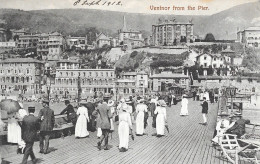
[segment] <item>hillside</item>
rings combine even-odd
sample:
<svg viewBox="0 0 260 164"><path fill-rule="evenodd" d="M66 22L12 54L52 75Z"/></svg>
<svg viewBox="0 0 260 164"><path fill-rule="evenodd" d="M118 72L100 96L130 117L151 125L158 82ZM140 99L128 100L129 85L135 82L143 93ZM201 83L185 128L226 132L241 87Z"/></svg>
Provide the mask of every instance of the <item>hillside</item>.
<svg viewBox="0 0 260 164"><path fill-rule="evenodd" d="M67 34L75 34L79 31L84 31L85 28L91 27L95 27L100 31L102 31L114 36L123 25L123 16L126 16L127 25L129 29L136 29L141 30L145 33L145 37L151 34L152 24L155 24L159 18L171 18L175 17L177 21L184 22L192 19L194 24L194 34L205 36L206 33L212 32L215 36L216 39L235 39L236 37L237 27L244 28L253 25L260 25L260 2L255 2L237 6L210 16L202 16L160 15L127 13L110 11L87 9L63 9L41 10L27 11L11 9L0 9L0 22L6 22L6 27L11 28L18 29L23 27L30 28L32 32L38 31L43 32L58 31Z"/></svg>

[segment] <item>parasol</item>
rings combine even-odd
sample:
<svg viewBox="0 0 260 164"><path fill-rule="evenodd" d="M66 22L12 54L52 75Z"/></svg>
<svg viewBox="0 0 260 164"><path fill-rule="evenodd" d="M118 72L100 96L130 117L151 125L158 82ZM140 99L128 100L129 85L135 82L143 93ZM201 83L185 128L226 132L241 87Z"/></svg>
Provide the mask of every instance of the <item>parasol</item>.
<svg viewBox="0 0 260 164"><path fill-rule="evenodd" d="M17 111L21 108L18 102L14 100L10 99L4 99L0 102L0 106L1 110L3 110L7 111L8 114L13 114L11 113L19 112Z"/></svg>

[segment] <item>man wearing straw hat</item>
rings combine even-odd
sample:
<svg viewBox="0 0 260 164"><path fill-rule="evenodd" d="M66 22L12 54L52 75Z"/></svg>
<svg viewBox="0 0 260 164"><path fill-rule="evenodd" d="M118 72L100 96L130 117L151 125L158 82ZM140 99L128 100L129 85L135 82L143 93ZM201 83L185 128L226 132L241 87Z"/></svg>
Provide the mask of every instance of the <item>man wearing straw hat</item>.
<svg viewBox="0 0 260 164"><path fill-rule="evenodd" d="M234 123L233 122L233 126L228 129L227 128L227 133L233 134L237 135L237 138L239 138L243 135L245 134L245 124L249 124L250 122L250 120L246 119L248 120L246 120L242 118L242 114L240 113L236 113L235 115L231 116L232 119Z"/></svg>

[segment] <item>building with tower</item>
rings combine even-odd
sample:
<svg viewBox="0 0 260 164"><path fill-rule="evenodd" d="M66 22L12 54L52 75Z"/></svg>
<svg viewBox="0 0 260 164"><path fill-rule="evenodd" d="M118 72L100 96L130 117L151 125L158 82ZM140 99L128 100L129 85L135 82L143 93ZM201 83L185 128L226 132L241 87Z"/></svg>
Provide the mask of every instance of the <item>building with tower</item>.
<svg viewBox="0 0 260 164"><path fill-rule="evenodd" d="M118 31L118 37L120 46L121 45L127 46L127 48L135 48L144 46L144 39L141 32L136 30L128 29L127 30L127 25L125 15L123 18L123 28Z"/></svg>

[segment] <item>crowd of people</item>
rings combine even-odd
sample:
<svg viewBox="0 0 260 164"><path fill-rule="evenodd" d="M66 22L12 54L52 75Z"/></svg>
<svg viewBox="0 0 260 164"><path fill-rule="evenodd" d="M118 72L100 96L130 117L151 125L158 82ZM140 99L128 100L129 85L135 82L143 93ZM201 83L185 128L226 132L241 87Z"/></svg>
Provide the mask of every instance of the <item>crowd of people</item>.
<svg viewBox="0 0 260 164"><path fill-rule="evenodd" d="M174 103L173 96L169 94L167 98L171 99L170 104L165 101L165 97L155 94L147 98L139 96L134 97L122 98L117 102L111 99L105 99L102 97L95 98L91 97L85 100L81 100L78 104L79 104L76 111L69 100L65 100L66 107L59 114L67 114L67 121L75 126L75 138L77 139L89 137L90 133L96 131L98 140L97 145L98 150L109 150L110 148L108 144L109 140L109 136L115 129L115 121L118 125L119 149L120 153L127 151L129 147L129 140L130 138L134 140L135 136L139 136L148 135L146 131L147 126L151 125L155 132L151 135L159 138L165 135L165 129L169 131L167 121L167 112L166 107ZM21 108L9 121L10 126L8 126L8 143L17 143L19 146L18 152L25 154L22 163L26 163L29 155L34 163L36 163L36 158L33 152L33 144L38 138L40 142L40 153L47 154L49 153L49 140L55 124L54 112L49 106L49 101L45 99L42 100L43 107L36 118L34 115L35 107L29 107L28 112L24 109L22 104L20 104ZM188 116L188 95L182 94L180 116ZM207 97L203 97L203 101L201 104L203 125L207 125L208 102ZM152 117L152 123L148 125L148 116ZM222 133L220 128L215 135L218 137ZM222 122L225 127L231 126L229 123ZM15 118L19 118L17 122Z"/></svg>

